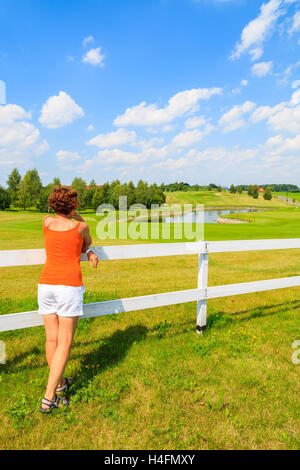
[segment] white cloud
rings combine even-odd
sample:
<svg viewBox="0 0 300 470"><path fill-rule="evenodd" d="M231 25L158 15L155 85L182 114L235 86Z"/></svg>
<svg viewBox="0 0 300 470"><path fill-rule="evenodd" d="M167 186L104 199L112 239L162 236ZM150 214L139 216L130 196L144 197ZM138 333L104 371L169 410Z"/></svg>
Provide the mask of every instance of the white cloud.
<svg viewBox="0 0 300 470"><path fill-rule="evenodd" d="M72 123L76 119L81 117L85 114L82 108L64 91L60 91L58 96L53 96L49 98L42 108L40 117L39 122L45 127L55 129L53 128L58 128L70 123Z"/></svg>
<svg viewBox="0 0 300 470"><path fill-rule="evenodd" d="M181 132L173 138L171 144L169 145L181 148L185 147L189 147L201 141L205 135L209 134L214 128L215 127L209 124L208 124L203 131L196 129L188 131L185 131Z"/></svg>
<svg viewBox="0 0 300 470"><path fill-rule="evenodd" d="M82 43L82 44L85 48L89 43L94 42L94 39L92 35L90 35L85 38L84 39Z"/></svg>
<svg viewBox="0 0 300 470"><path fill-rule="evenodd" d="M291 84L292 89L296 89L296 88L300 87L300 80L295 80L292 82L292 86Z"/></svg>
<svg viewBox="0 0 300 470"><path fill-rule="evenodd" d="M103 61L105 56L104 54L101 54L101 47L97 47L99 48L93 48L86 52L86 53L83 57L83 62L86 63L96 66L102 66L104 65Z"/></svg>
<svg viewBox="0 0 300 470"><path fill-rule="evenodd" d="M266 119L269 126L273 131L282 132L291 134L295 134L300 133L300 89L293 93L289 102L282 102L273 107L267 106L262 106L256 109L250 118L252 122L258 122L262 120Z"/></svg>
<svg viewBox="0 0 300 470"><path fill-rule="evenodd" d="M297 11L293 17L293 21L291 26L288 31L289 35L291 35L295 33L300 31L300 11Z"/></svg>
<svg viewBox="0 0 300 470"><path fill-rule="evenodd" d="M106 148L115 147L129 143L136 142L136 131L129 131L121 128L116 131L106 134L100 134L96 136L87 142L87 145L94 146L101 148Z"/></svg>
<svg viewBox="0 0 300 470"><path fill-rule="evenodd" d="M60 162L69 162L81 160L83 158L77 153L79 152L74 152L63 150L61 150L56 153L57 159Z"/></svg>
<svg viewBox="0 0 300 470"><path fill-rule="evenodd" d="M222 116L219 121L219 126L225 133L233 131L245 126L246 122L243 116L247 113L251 112L256 107L255 103L247 101L242 105L236 105Z"/></svg>
<svg viewBox="0 0 300 470"><path fill-rule="evenodd" d="M256 109L250 118L252 122L256 123L263 120L268 118L272 115L283 109L286 103L279 103L279 104L273 107L267 106L261 106Z"/></svg>
<svg viewBox="0 0 300 470"><path fill-rule="evenodd" d="M0 124L11 124L17 121L31 118L31 113L27 112L21 107L17 105L13 104L9 104L5 106L0 106Z"/></svg>
<svg viewBox="0 0 300 470"><path fill-rule="evenodd" d="M197 128L203 126L206 122L206 120L204 116L195 116L186 120L185 124L185 128L188 129L192 129Z"/></svg>
<svg viewBox="0 0 300 470"><path fill-rule="evenodd" d="M248 85L248 80L243 79L242 81L241 79L241 84L240 85L245 87L246 86Z"/></svg>
<svg viewBox="0 0 300 470"><path fill-rule="evenodd" d="M230 58L233 60L238 58L245 52L250 50L253 60L260 57L263 53L262 44L270 35L275 24L280 15L284 12L280 9L281 4L281 0L271 0L267 3L263 3L260 9L260 14L253 20L248 23L244 28L242 32L240 41L235 46Z"/></svg>
<svg viewBox="0 0 300 470"><path fill-rule="evenodd" d="M257 76L258 77L263 77L271 73L272 71L273 66L273 62L271 61L267 62L262 62L254 64L251 70L253 75Z"/></svg>
<svg viewBox="0 0 300 470"><path fill-rule="evenodd" d="M172 121L174 119L182 116L189 112L195 112L198 108L198 102L201 100L207 100L212 96L222 94L222 88L200 88L179 92L170 98L166 107L160 108L155 104L147 105L145 101L131 108L128 108L123 115L119 115L114 121L115 126L152 126L165 124Z"/></svg>
<svg viewBox="0 0 300 470"><path fill-rule="evenodd" d="M300 105L293 108L286 107L277 113L270 116L267 122L274 131L279 131L294 134L300 133Z"/></svg>
<svg viewBox="0 0 300 470"><path fill-rule="evenodd" d="M40 132L33 124L27 121L31 118L31 114L19 106L14 104L4 106L0 106L0 163L9 165L16 164L21 164L28 160L33 156L40 156L50 148L46 140L41 139Z"/></svg>
<svg viewBox="0 0 300 470"><path fill-rule="evenodd" d="M260 46L254 48L249 50L249 53L251 57L252 62L253 61L258 60L263 54L263 48Z"/></svg>
<svg viewBox="0 0 300 470"><path fill-rule="evenodd" d="M132 146L139 147L144 151L148 151L153 149L158 146L163 144L164 142L164 138L156 137L155 137L151 139L142 139L138 141L131 143Z"/></svg>
<svg viewBox="0 0 300 470"><path fill-rule="evenodd" d="M89 125L86 130L90 132L95 130L95 127L93 125Z"/></svg>
<svg viewBox="0 0 300 470"><path fill-rule="evenodd" d="M91 162L94 164L98 162L98 163L102 161L106 163L115 163L119 162L128 163L138 163L142 158L142 154L140 153L131 152L127 151L124 151L120 149L104 149L106 150L102 150L97 153L97 157Z"/></svg>

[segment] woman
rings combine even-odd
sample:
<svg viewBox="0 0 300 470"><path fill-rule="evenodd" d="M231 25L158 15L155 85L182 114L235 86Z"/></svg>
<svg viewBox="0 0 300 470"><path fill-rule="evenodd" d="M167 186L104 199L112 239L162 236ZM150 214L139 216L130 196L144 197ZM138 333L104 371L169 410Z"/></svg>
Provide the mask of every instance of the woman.
<svg viewBox="0 0 300 470"><path fill-rule="evenodd" d="M84 289L80 264L80 253L87 253L90 265L96 268L98 264L98 259L96 255L89 247L92 243L88 225L84 221L84 220L76 211L79 204L77 199L78 195L76 191L61 187L55 187L49 198L49 204L55 213L55 217L48 215L43 220L43 231L47 258L38 285L38 297L39 313L43 315L46 337L46 356L50 371L46 392L40 408L41 413L48 413L59 407L61 402L67 405L69 400L58 395L70 387L70 380L63 377L79 316L83 316L83 295Z"/></svg>

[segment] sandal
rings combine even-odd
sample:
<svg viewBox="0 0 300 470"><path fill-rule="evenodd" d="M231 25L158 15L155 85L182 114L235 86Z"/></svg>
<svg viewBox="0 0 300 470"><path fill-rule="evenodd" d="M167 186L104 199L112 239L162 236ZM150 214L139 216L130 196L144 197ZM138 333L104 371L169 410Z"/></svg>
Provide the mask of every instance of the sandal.
<svg viewBox="0 0 300 470"><path fill-rule="evenodd" d="M71 379L66 377L67 378L63 378L65 379L65 384L61 386L56 389L56 392L59 393L65 390L68 390L71 386Z"/></svg>
<svg viewBox="0 0 300 470"><path fill-rule="evenodd" d="M65 390L68 391L71 385L71 379L67 378L65 378L65 384L61 386L56 389L56 392L59 393ZM62 402L62 403L64 406L68 406L69 404L69 400L65 397L67 396L61 396L63 397L59 397Z"/></svg>
<svg viewBox="0 0 300 470"><path fill-rule="evenodd" d="M59 408L59 403L60 399L56 394L55 396L55 400L53 401L48 400L47 398L43 398L41 403L50 407L45 409L41 406L39 409L41 413L46 414L51 413L54 409Z"/></svg>

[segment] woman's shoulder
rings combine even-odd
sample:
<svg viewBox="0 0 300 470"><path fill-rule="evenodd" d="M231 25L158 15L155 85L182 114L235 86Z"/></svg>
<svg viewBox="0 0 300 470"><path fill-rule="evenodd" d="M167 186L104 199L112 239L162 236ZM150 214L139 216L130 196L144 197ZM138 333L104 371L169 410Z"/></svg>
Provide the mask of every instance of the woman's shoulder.
<svg viewBox="0 0 300 470"><path fill-rule="evenodd" d="M88 224L85 222L80 221L78 225L78 229L80 233L82 233L86 232L89 228Z"/></svg>
<svg viewBox="0 0 300 470"><path fill-rule="evenodd" d="M48 227L49 224L53 218L51 215L47 215L43 218L42 225Z"/></svg>

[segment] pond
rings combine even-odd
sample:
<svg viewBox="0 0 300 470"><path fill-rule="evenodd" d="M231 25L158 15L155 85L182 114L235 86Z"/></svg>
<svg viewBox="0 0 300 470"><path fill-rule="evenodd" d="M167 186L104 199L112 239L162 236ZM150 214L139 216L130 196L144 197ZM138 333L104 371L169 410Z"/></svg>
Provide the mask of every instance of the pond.
<svg viewBox="0 0 300 470"><path fill-rule="evenodd" d="M230 214L235 213L240 213L255 212L263 209L248 208L246 209L222 209L204 210L204 223L218 223L218 217L222 215ZM201 211L195 212L197 211L192 211L185 214L180 215L176 215L168 217L163 217L163 222L170 223L192 223L190 222L197 223L203 223L203 212Z"/></svg>

